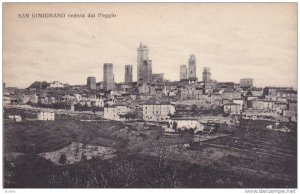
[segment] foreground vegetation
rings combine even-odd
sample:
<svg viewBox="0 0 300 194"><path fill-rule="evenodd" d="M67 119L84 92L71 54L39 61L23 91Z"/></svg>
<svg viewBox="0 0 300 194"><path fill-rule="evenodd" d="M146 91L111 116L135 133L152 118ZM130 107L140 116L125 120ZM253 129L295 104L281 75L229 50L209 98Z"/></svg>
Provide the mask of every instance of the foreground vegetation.
<svg viewBox="0 0 300 194"><path fill-rule="evenodd" d="M267 158L263 155L248 154L248 152L244 154L228 148L212 148L209 144L228 146L247 146L253 141L263 141L268 139L267 144L258 149L271 147L280 149L289 150L292 155L296 153L296 135L273 132L254 131L245 129L236 132L232 135L242 138L239 142L231 138L208 141L207 148L198 147L185 151L180 150L175 154L168 150L170 146L182 145L190 142L194 135L186 134L169 137L163 135L161 127L138 125L125 125L121 122L101 120L97 115L56 115L56 121L25 121L17 123L8 120L4 120L4 187L9 188L127 188L172 188L176 187L191 188L242 187L296 187L296 161L283 158L278 161L271 157ZM103 160L96 158L89 160L82 159L79 163L59 166L38 156L39 153L55 151L70 144L72 142L80 142L84 144L113 147L116 151L117 157L109 160ZM6 110L5 114L18 114L24 117L35 118L35 113L28 111ZM272 171L281 172L284 176L288 175L293 178L285 179L280 176L276 177L267 175ZM254 173L247 173L244 169L251 168ZM146 150L150 152L155 154L148 154ZM177 156L183 156L180 160ZM249 157L254 160L248 161ZM196 157L200 159L195 162ZM84 120L94 120L89 122ZM253 146L248 147L252 150ZM243 143L244 139L248 141ZM254 166L251 164L260 164Z"/></svg>

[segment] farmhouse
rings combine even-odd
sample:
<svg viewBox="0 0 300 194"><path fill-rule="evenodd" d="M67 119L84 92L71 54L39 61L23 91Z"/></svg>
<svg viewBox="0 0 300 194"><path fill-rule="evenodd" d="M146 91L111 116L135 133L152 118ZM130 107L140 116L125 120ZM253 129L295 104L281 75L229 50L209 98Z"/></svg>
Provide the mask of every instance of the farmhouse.
<svg viewBox="0 0 300 194"><path fill-rule="evenodd" d="M16 122L21 122L22 120L22 119L20 115L9 115L8 118Z"/></svg>
<svg viewBox="0 0 300 194"><path fill-rule="evenodd" d="M192 129L194 132L195 133L200 132L198 131L203 131L204 127L197 119L191 118L173 118L175 119L170 119L168 123L168 128L164 131L167 132L175 132L180 131L178 130L184 131Z"/></svg>
<svg viewBox="0 0 300 194"><path fill-rule="evenodd" d="M38 111L37 116L37 120L45 120L43 121L50 120L55 120L55 113L51 111L40 111L42 110Z"/></svg>

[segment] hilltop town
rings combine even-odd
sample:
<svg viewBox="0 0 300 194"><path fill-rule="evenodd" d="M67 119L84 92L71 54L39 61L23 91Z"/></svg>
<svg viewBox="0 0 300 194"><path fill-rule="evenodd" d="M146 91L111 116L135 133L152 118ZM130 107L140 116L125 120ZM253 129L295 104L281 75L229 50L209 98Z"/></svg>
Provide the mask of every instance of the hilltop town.
<svg viewBox="0 0 300 194"><path fill-rule="evenodd" d="M70 85L55 81L50 83L37 81L25 89L9 88L5 88L3 101L4 105L28 105L41 108L64 109L74 111L91 111L97 114L102 114L104 118L117 121L142 120L149 122L165 122L179 118L182 120L198 120L202 117L207 115L218 120L227 120L229 117L231 122L238 123L241 119L254 120L271 120L281 122L296 122L297 118L297 92L291 87L265 87L263 88L255 87L253 78L244 78L240 79L240 83L228 82L221 82L211 79L211 72L209 67L203 67L202 78L198 78L196 73L197 65L195 55L191 55L188 61L188 65L181 65L177 67L180 69L179 81L169 81L164 79L164 73L160 73L156 74L152 73L152 61L149 57L149 48L141 43L137 50L137 81L133 82L133 65L125 65L124 82L120 83L115 83L114 78L113 63L107 63L103 64L103 82L96 82L96 77L88 77L86 85ZM197 114L201 110L207 113Z"/></svg>
<svg viewBox="0 0 300 194"><path fill-rule="evenodd" d="M35 158L42 158L53 163L58 167L47 168L47 179L38 186L44 187L53 176L63 177L58 169L63 169L65 165L76 165L67 171L72 173L78 163L99 160L107 165L119 164L120 158L136 168L131 162L144 161L148 157L162 157L170 162L162 176L169 176L169 168L187 176L170 175L173 179L168 182L151 182L158 177L150 177L147 183L131 181L129 185L121 181L119 186L107 180L98 184L91 187L121 187L257 187L261 184L265 187L280 186L296 186L296 175L293 169L296 165L296 156L297 92L291 87L278 87L272 86L256 87L253 78L241 78L239 83L229 82L221 82L212 79L211 67L202 67L202 78L197 77L197 62L196 55L190 55L186 64L178 64L178 81L169 81L164 78L164 73L152 73L152 61L149 55L149 48L141 43L137 49L137 81L133 80L133 65L124 65L124 82L116 83L114 79L114 63L103 63L103 81L97 82L96 77L88 76L84 85L71 85L57 81L50 82L38 81L23 89L4 86L3 100L4 110L4 125L6 164L11 173L18 168L18 162L12 158L25 157L23 153ZM25 187L33 185L35 173L26 183L16 181L11 174L5 180L8 187L20 184ZM73 183L59 183L51 179L51 187L74 187ZM140 170L133 171L134 176L145 176ZM202 173L212 173L217 175L212 177L203 176L199 177ZM194 176L185 174L193 171L202 172ZM83 182L90 178L92 172L88 172ZM141 162L147 167L153 165L146 162ZM126 170L121 175L131 176ZM204 165L210 172L202 171ZM187 170L187 165L195 170ZM158 180L170 180L165 177ZM113 163L105 163L107 159ZM128 166L121 168L128 170ZM291 165L286 165L288 160Z"/></svg>

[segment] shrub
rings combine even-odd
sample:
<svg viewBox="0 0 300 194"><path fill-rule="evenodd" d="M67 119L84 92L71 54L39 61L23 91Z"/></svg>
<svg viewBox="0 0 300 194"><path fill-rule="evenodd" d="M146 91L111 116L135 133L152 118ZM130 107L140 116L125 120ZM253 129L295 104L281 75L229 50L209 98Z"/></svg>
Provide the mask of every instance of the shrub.
<svg viewBox="0 0 300 194"><path fill-rule="evenodd" d="M59 162L61 164L66 164L67 160L66 156L63 152L60 157Z"/></svg>

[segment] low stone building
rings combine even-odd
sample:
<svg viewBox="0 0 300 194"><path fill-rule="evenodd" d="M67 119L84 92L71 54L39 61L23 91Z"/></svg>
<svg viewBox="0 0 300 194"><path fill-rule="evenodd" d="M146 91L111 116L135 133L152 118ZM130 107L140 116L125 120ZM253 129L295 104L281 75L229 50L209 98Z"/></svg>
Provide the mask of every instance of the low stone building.
<svg viewBox="0 0 300 194"><path fill-rule="evenodd" d="M256 97L263 96L263 88L253 88L251 89L252 95Z"/></svg>
<svg viewBox="0 0 300 194"><path fill-rule="evenodd" d="M37 120L41 120L46 121L51 120L55 120L55 113L51 111L46 111L40 110L39 112L38 110L37 116Z"/></svg>
<svg viewBox="0 0 300 194"><path fill-rule="evenodd" d="M15 122L21 122L22 121L22 117L19 115L10 115L7 117Z"/></svg>
<svg viewBox="0 0 300 194"><path fill-rule="evenodd" d="M276 112L276 113L280 115L283 115L283 110L286 110L288 106L288 104L284 102L275 102L273 110L274 108Z"/></svg>
<svg viewBox="0 0 300 194"><path fill-rule="evenodd" d="M241 99L242 95L241 96L241 92L232 90L233 91L227 90L225 90L222 94L221 96L223 100L224 99L230 100L237 99Z"/></svg>
<svg viewBox="0 0 300 194"><path fill-rule="evenodd" d="M199 119L187 118L173 118L175 119L170 119L168 122L168 128L164 131L167 132L178 132L179 130L184 131L189 130L193 130L195 134L196 133L204 130L204 125L201 124L198 120Z"/></svg>

